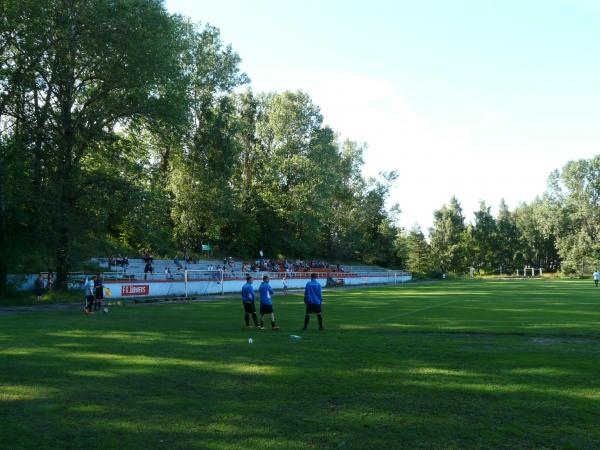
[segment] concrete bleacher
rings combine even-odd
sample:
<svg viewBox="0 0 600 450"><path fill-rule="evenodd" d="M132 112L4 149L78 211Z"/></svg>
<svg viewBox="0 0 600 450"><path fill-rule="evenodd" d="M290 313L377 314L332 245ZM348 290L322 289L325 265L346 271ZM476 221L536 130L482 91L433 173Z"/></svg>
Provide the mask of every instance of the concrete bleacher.
<svg viewBox="0 0 600 450"><path fill-rule="evenodd" d="M144 260L140 258L131 258L127 266L113 265L109 267L107 258L93 258L92 260L98 263L110 272L130 274L143 274L145 266ZM223 265L223 259L218 259L202 260L195 263L186 263L182 258L179 261L182 270L214 270ZM348 265L344 264L342 267L344 272L348 272L373 275L388 272L388 269L374 265ZM164 275L165 270L167 266L172 274L178 273L174 260L170 259L153 259L154 278L160 275ZM240 273L245 262L240 260L234 260L233 265L233 271ZM302 271L324 271L328 269L313 268L315 269L306 269ZM336 265L331 265L332 270Z"/></svg>
<svg viewBox="0 0 600 450"><path fill-rule="evenodd" d="M102 267L107 268L109 272L132 273L143 273L145 266L144 260L140 258L135 258L129 259L129 264L125 266L117 265L108 266L108 258L94 258ZM211 270L223 265L223 259L202 260L195 263L187 263L181 258L179 264L183 269L192 270ZM152 265L155 274L163 273L167 267L173 272L177 272L177 266L173 260L158 259L154 259ZM241 271L243 262L234 260L233 267L235 271Z"/></svg>

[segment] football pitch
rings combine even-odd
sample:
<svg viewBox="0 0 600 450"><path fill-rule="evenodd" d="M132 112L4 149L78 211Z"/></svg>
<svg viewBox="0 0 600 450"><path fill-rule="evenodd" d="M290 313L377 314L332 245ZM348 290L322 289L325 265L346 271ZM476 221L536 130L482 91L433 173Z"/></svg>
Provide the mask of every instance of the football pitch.
<svg viewBox="0 0 600 450"><path fill-rule="evenodd" d="M600 290L590 281L522 281L445 282L388 287L324 291L324 318L326 330L320 333L314 316L307 332L300 332L304 314L301 294L274 295L274 307L281 331L245 329L241 302L238 298L198 303L113 307L108 314L88 317L78 312L44 312L0 316L0 448L145 449L228 449L557 448L600 448Z"/></svg>

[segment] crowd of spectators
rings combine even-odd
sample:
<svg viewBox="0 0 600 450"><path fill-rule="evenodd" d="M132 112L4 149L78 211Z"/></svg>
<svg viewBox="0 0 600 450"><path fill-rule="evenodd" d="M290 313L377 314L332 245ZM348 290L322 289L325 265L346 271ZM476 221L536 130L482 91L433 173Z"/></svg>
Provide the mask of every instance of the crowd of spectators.
<svg viewBox="0 0 600 450"><path fill-rule="evenodd" d="M315 269L322 269L319 271L332 272L343 272L343 268L338 264L333 266L324 261L318 260L311 260L307 262L298 259L294 260L288 260L278 261L273 259L261 258L252 262L243 264L242 269L242 273L267 271L268 272L283 272L287 273L300 272L307 272L312 271Z"/></svg>
<svg viewBox="0 0 600 450"><path fill-rule="evenodd" d="M211 264L206 267L208 271L212 272L212 278L219 278L222 270L224 278L229 278L254 272L270 272L290 274L297 272L311 272L315 271L329 273L340 273L345 271L340 264L332 265L323 260L315 260L287 259L279 260L262 257L249 262L242 263L241 267L236 266L234 259L230 257L223 258L223 264L216 265ZM173 270L167 265L164 269L165 279L178 279L182 277L184 271L188 269L188 265L197 264L199 261L185 253L181 258L179 254L176 254L173 260L174 267ZM147 250L142 257L144 264L144 279L147 279L147 274L153 274L155 270L154 265L154 258ZM128 257L119 255L115 258L112 254L108 259L109 266L121 266L125 271L129 264Z"/></svg>

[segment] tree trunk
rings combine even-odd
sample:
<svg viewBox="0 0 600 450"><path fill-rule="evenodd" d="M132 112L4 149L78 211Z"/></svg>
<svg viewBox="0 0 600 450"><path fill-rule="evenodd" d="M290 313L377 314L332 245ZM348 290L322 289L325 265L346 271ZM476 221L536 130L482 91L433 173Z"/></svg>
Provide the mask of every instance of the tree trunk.
<svg viewBox="0 0 600 450"><path fill-rule="evenodd" d="M8 252L6 251L8 246L7 243L6 216L6 209L4 195L4 179L2 171L0 169L0 249L3 249L0 252L0 297L6 292L7 284L7 273L8 269L7 264Z"/></svg>

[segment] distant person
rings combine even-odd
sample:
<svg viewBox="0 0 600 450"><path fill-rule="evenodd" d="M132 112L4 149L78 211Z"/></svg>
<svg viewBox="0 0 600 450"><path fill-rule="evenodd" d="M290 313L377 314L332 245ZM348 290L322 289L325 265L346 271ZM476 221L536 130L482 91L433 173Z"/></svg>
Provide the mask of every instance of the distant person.
<svg viewBox="0 0 600 450"><path fill-rule="evenodd" d="M597 269L593 274L593 278L595 286L596 287L598 287L598 285L600 278L600 271L599 273Z"/></svg>
<svg viewBox="0 0 600 450"><path fill-rule="evenodd" d="M36 296L37 297L37 301L41 301L43 295L45 291L45 285L43 277L41 273L40 273L36 279L34 283L34 287Z"/></svg>
<svg viewBox="0 0 600 450"><path fill-rule="evenodd" d="M250 327L249 317L251 313L255 327L259 328L258 319L256 314L255 305L255 295L252 283L253 279L250 275L246 277L246 282L242 288L241 293L242 300L245 314L244 318L245 318L246 327Z"/></svg>
<svg viewBox="0 0 600 450"><path fill-rule="evenodd" d="M103 293L103 279L101 274L97 274L97 275L94 281L95 298L94 307L94 311L100 311L102 307Z"/></svg>
<svg viewBox="0 0 600 450"><path fill-rule="evenodd" d="M95 275L88 279L87 279L84 285L84 294L86 298L86 305L84 309L84 312L89 315L93 315L93 309L95 298L95 283L96 277Z"/></svg>
<svg viewBox="0 0 600 450"><path fill-rule="evenodd" d="M46 291L50 291L52 288L54 282L53 278L53 274L52 270L48 270L46 286Z"/></svg>
<svg viewBox="0 0 600 450"><path fill-rule="evenodd" d="M284 276L283 281L282 279L283 287L283 291L284 295L287 295L288 293L288 281L287 276Z"/></svg>
<svg viewBox="0 0 600 450"><path fill-rule="evenodd" d="M322 289L320 283L318 282L316 273L311 273L311 280L305 285L304 302L306 306L306 310L303 330L306 330L310 319L310 314L317 314L317 318L319 323L319 330L324 330L322 315Z"/></svg>
<svg viewBox="0 0 600 450"><path fill-rule="evenodd" d="M148 273L152 274L153 272L153 268L151 263L149 262L148 261L145 265L144 272L144 280L147 280L147 275Z"/></svg>
<svg viewBox="0 0 600 450"><path fill-rule="evenodd" d="M269 283L269 277L265 275L261 284L259 288L260 298L260 328L264 330L264 316L270 314L272 330L279 330L279 327L276 325L272 301L272 297L275 293Z"/></svg>

